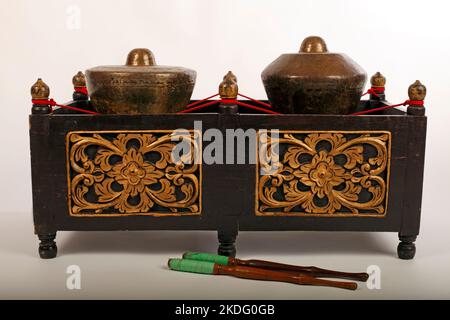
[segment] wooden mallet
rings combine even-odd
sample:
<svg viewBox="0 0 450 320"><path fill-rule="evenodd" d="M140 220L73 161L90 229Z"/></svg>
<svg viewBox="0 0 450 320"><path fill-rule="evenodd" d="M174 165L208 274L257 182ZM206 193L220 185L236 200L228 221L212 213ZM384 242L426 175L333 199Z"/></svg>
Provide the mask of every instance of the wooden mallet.
<svg viewBox="0 0 450 320"><path fill-rule="evenodd" d="M222 265L214 262L203 261L184 259L169 259L168 265L171 270L196 273L216 275L228 275L240 278L258 280L272 281L285 282L302 285L327 286L351 290L355 290L358 285L354 282L344 282L319 279L303 274L294 274L289 272L277 271L237 265L233 266Z"/></svg>
<svg viewBox="0 0 450 320"><path fill-rule="evenodd" d="M191 252L187 252L183 254L183 258L192 260L213 262L225 266L243 266L278 271L284 271L294 273L299 273L313 277L339 278L365 282L369 276L367 273L352 273L329 270L311 266L300 266L285 264L262 260L243 260L214 254Z"/></svg>

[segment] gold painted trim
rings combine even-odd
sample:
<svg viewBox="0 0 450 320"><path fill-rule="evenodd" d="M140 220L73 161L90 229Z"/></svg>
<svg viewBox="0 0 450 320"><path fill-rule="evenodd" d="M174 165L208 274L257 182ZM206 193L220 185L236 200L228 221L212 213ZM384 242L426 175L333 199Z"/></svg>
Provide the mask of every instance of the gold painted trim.
<svg viewBox="0 0 450 320"><path fill-rule="evenodd" d="M98 213L74 213L72 210L72 197L70 172L70 156L69 152L70 140L70 136L74 134L101 134L122 133L126 134L129 133L133 134L156 133L169 133L176 132L176 129L172 130L163 129L159 130L107 130L93 131L89 130L77 131L68 131L65 138L66 150L67 187L68 187L67 199L69 215L73 217L84 217L88 218L97 217L116 217L139 216L166 217L197 216L201 216L202 212L202 178L203 174L202 169L202 132L199 130L185 130L190 133L191 133L197 134L198 140L198 154L197 154L199 163L198 188L198 210L195 212L185 212L181 213L177 212L174 213L154 211L156 212L134 213L104 213L106 214Z"/></svg>
<svg viewBox="0 0 450 320"><path fill-rule="evenodd" d="M281 130L277 131L281 134L287 133L292 134L306 134L323 133L338 134L336 133L345 134L388 134L387 158L386 171L387 169L386 178L386 190L384 203L385 203L384 214L368 213L318 213L296 212L287 213L285 212L263 212L259 210L260 199L259 190L259 184L260 176L259 172L260 168L259 150L260 142L260 131L263 129L259 129L256 138L256 166L255 164L256 172L255 195L255 215L263 217L275 217L279 216L288 217L334 217L332 218L359 217L384 218L387 216L389 198L390 176L391 159L392 135L390 131L377 130L371 131L363 131L327 130Z"/></svg>

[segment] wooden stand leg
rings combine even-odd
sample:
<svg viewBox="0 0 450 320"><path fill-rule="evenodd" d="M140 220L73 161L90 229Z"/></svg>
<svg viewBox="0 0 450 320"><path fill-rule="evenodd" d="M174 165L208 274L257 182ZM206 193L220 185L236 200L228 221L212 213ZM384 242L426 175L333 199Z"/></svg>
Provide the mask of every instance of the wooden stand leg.
<svg viewBox="0 0 450 320"><path fill-rule="evenodd" d="M236 253L236 249L235 242L237 237L237 233L228 233L219 231L218 234L219 245L218 250L218 254L224 256L235 257Z"/></svg>
<svg viewBox="0 0 450 320"><path fill-rule="evenodd" d="M40 241L39 248L39 254L42 259L48 259L55 258L57 254L57 249L56 242L54 241L56 237L56 233L49 233L51 234L45 233L47 234L38 234L38 237Z"/></svg>
<svg viewBox="0 0 450 320"><path fill-rule="evenodd" d="M414 243L416 239L417 235L399 235L399 238L400 242L398 245L397 249L398 257L401 259L409 260L414 258L416 251L416 247Z"/></svg>

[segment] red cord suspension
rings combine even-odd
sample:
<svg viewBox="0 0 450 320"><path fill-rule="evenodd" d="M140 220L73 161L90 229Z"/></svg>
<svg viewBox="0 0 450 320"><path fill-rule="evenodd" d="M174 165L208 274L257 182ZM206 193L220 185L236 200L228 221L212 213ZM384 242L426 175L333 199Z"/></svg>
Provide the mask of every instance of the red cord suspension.
<svg viewBox="0 0 450 320"><path fill-rule="evenodd" d="M265 113L272 114L281 114L281 113L270 110L263 108L255 106L236 100L233 102L235 103L240 106L241 106L258 111L261 111Z"/></svg>
<svg viewBox="0 0 450 320"><path fill-rule="evenodd" d="M215 94L187 105L185 109L177 113L179 114L188 113L208 107L219 103L234 104L250 109L270 114L282 114L280 113L266 108L274 108L269 104L252 98L243 94L238 93L238 95L247 99L264 107L260 107L239 101L236 99L221 99L210 101L207 100L219 96L219 94ZM55 106L88 114L99 115L100 113L71 106L59 104L52 99L33 99L32 104L50 105L51 107ZM412 105L415 106L424 106L424 100L406 100L405 102L398 104L385 106L368 110L361 111L350 114L351 115L362 115L384 110L400 106ZM385 87L370 87L362 96L372 94L378 97L385 91ZM75 92L79 92L88 95L87 87L74 87Z"/></svg>
<svg viewBox="0 0 450 320"><path fill-rule="evenodd" d="M257 100L245 95L238 93L238 96L240 96L250 100L254 102L269 108L273 108L270 104L262 102L262 101Z"/></svg>
<svg viewBox="0 0 450 320"><path fill-rule="evenodd" d="M88 95L88 92L86 87L85 86L83 87L74 87L74 91L77 92L87 95Z"/></svg>
<svg viewBox="0 0 450 320"><path fill-rule="evenodd" d="M90 114L97 115L101 114L100 113L75 107L66 105L62 105L57 103L52 99L32 99L32 103L34 104L43 105L50 105L51 107L55 106L63 108L80 112Z"/></svg>
<svg viewBox="0 0 450 320"><path fill-rule="evenodd" d="M406 100L405 102L398 104L385 106L368 110L366 110L350 114L351 115L362 115L374 112L392 108L400 106L413 105L418 106L422 106L424 105L424 101L422 100Z"/></svg>
<svg viewBox="0 0 450 320"><path fill-rule="evenodd" d="M191 107L187 109L183 110L179 112L178 113L178 114L187 113L208 107L208 106L216 104L220 102L220 100L216 100L212 101L205 103L201 105Z"/></svg>
<svg viewBox="0 0 450 320"><path fill-rule="evenodd" d="M186 109L183 110L177 113L179 114L189 113L191 112L205 108L212 105L220 103L231 104L236 104L240 106L262 112L272 114L281 114L266 108L274 108L270 104L257 100L242 94L237 93L240 96L246 98L264 107L264 108L256 106L239 101L236 99L220 99L207 102L206 101L219 95L219 94L212 95L208 97L187 105Z"/></svg>
<svg viewBox="0 0 450 320"><path fill-rule="evenodd" d="M215 94L201 100L199 100L190 104L189 103L186 107L186 109L188 109L195 106L212 98L219 96L218 92L217 94Z"/></svg>
<svg viewBox="0 0 450 320"><path fill-rule="evenodd" d="M378 95L381 94L385 92L385 88L383 87L371 87L363 94L360 96L364 96L368 94L371 94L377 97L381 97Z"/></svg>
<svg viewBox="0 0 450 320"><path fill-rule="evenodd" d="M177 113L180 114L187 113L201 109L206 108L206 107L220 103L229 104L234 104L258 111L271 114L280 114L280 113L270 110L256 106L251 105L237 100L235 99L220 99L218 100L210 101L201 105L195 106L188 109L183 110Z"/></svg>

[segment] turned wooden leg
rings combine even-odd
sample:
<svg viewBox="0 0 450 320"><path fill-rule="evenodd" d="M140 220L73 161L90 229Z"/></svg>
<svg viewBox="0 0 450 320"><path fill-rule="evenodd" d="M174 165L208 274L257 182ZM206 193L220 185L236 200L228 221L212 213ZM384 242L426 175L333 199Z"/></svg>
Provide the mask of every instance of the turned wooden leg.
<svg viewBox="0 0 450 320"><path fill-rule="evenodd" d="M56 235L56 233L47 233L45 234L38 234L38 237L40 241L39 248L39 254L42 259L48 259L55 258L57 254L57 248L55 240L54 242Z"/></svg>
<svg viewBox="0 0 450 320"><path fill-rule="evenodd" d="M416 239L417 235L399 235L399 238L400 242L398 245L397 249L398 257L401 259L409 260L414 258L416 251L416 247L414 243Z"/></svg>
<svg viewBox="0 0 450 320"><path fill-rule="evenodd" d="M237 237L237 233L227 233L219 231L218 234L219 245L218 250L218 254L224 256L235 257L236 253L236 249L235 242Z"/></svg>

